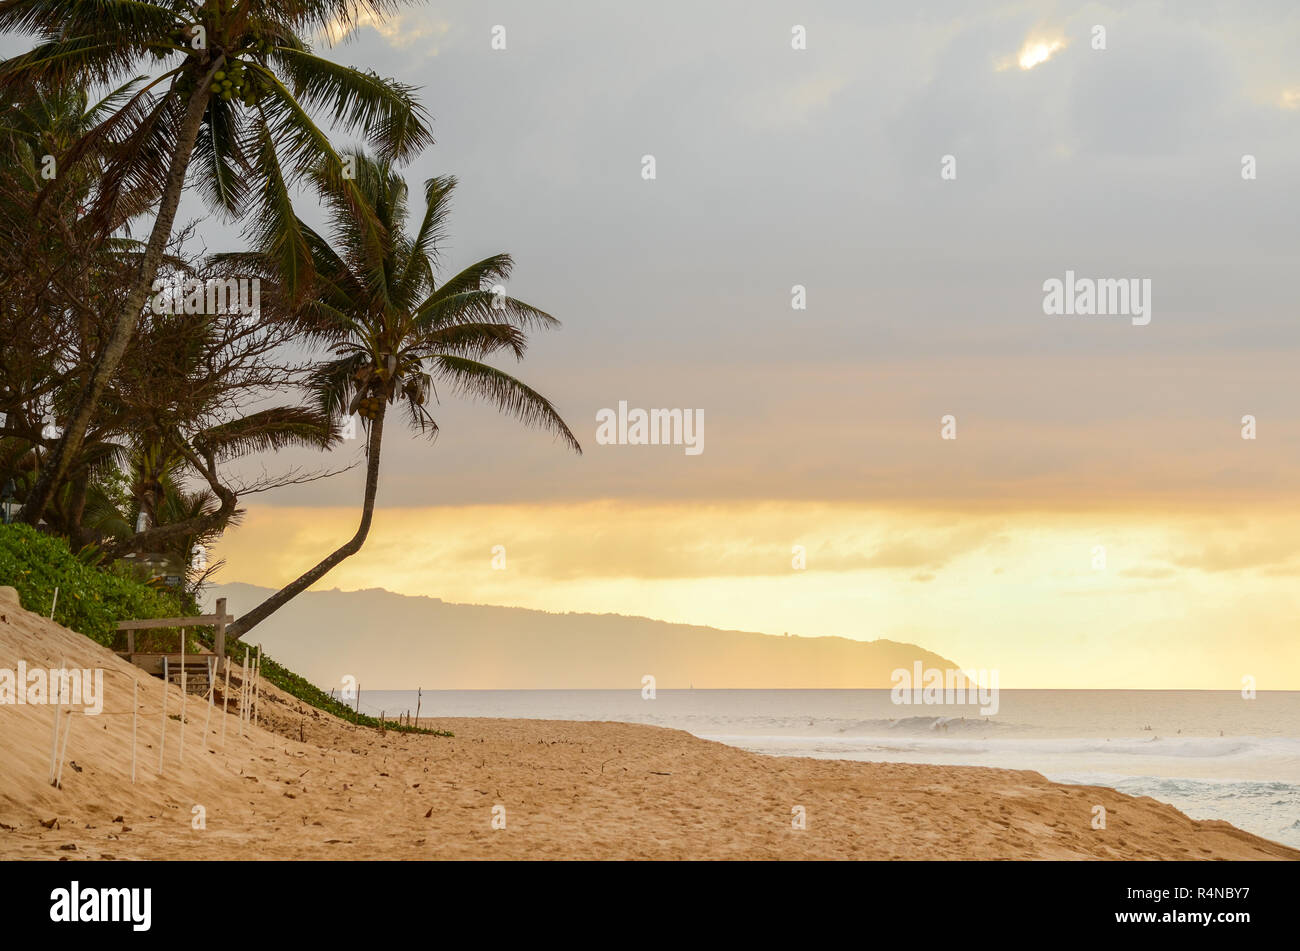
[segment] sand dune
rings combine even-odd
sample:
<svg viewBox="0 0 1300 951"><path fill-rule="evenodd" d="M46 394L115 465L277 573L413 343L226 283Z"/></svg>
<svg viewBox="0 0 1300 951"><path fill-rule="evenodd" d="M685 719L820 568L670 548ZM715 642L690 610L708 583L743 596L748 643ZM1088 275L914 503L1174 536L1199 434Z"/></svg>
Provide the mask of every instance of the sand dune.
<svg viewBox="0 0 1300 951"><path fill-rule="evenodd" d="M219 705L204 737L204 704L188 701L184 762L179 762L179 723L169 719L163 775L157 774L162 681L141 676L137 783L130 782L132 667L96 644L9 603L0 603L0 667L67 665L105 668L106 698L102 716L74 718L61 789L48 784L52 707L0 705L0 857L63 859L242 858L246 859L471 858L846 858L883 859L1005 858L1300 859L1300 853L1218 822L1197 822L1150 798L1135 799L1104 788L1057 785L1035 772L765 757L696 738L680 731L618 723L476 719L425 721L457 733L450 739L353 728L269 687L264 694L264 725L242 737L231 713L222 747ZM1107 808L1107 829L1091 829L1094 804ZM192 829L194 806L203 807L206 829ZM795 807L803 807L806 829L792 828ZM179 713L180 690L170 687L168 707Z"/></svg>

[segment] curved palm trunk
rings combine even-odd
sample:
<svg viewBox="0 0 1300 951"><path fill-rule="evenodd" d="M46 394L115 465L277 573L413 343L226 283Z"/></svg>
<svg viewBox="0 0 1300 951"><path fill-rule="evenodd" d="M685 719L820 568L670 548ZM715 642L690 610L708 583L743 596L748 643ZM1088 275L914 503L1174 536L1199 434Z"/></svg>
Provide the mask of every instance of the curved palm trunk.
<svg viewBox="0 0 1300 951"><path fill-rule="evenodd" d="M367 474L361 521L352 539L331 554L303 575L268 598L251 611L243 615L226 629L229 644L242 636L289 601L318 581L334 567L360 550L366 539L371 526L379 475L380 455L384 421L387 405L383 404L376 419L372 421L368 443Z"/></svg>
<svg viewBox="0 0 1300 951"><path fill-rule="evenodd" d="M137 322L152 288L154 277L170 237L191 157L207 107L211 78L225 60L223 55L210 64L208 71L193 93L172 154L159 208L136 279L125 299L108 339L80 395L67 428L29 494L21 514L22 521L35 525L41 518L81 448L86 432L109 381L114 374L134 334Z"/></svg>

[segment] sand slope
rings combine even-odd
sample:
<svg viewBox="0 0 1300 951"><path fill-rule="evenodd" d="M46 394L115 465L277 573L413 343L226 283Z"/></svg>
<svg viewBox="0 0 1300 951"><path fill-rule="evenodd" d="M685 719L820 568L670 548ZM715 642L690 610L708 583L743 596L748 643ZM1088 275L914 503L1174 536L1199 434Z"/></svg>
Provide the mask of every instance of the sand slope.
<svg viewBox="0 0 1300 951"><path fill-rule="evenodd" d="M184 762L178 762L179 723L169 719L163 776L158 774L158 742L163 683L141 675L137 783L129 782L131 682L137 670L89 640L7 602L0 603L0 667L58 665L106 668L104 715L74 718L68 754L61 790L47 783L53 710L47 706L0 706L0 858L408 858L895 858L1165 858L1300 859L1300 853L1217 822L1196 822L1156 800L1131 798L1105 788L1056 785L1035 772L764 757L661 728L611 723L476 719L436 720L457 735L452 739L355 729L269 687L264 724L241 739L232 713L222 749L219 704L208 737L203 737L204 704L188 701ZM1090 828L1095 804L1108 809L1106 830ZM191 829L193 806L205 809L206 829ZM793 807L806 811L806 830L792 829ZM505 829L493 829L493 806L504 806ZM168 706L178 714L181 691L172 686Z"/></svg>

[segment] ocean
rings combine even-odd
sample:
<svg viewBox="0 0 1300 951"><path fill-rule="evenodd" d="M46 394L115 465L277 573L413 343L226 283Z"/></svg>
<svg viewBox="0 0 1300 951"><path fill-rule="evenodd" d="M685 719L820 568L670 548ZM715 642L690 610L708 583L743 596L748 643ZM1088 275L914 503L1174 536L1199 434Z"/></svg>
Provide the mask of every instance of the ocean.
<svg viewBox="0 0 1300 951"><path fill-rule="evenodd" d="M1248 700L1233 691L1001 690L996 713L985 717L973 706L894 705L889 690L700 690L658 690L654 699L643 699L639 690L514 690L424 691L420 707L421 717L487 717L618 721L678 728L704 738L763 754L859 760L984 766L1035 770L1061 783L1107 786L1133 796L1149 796L1172 805L1195 819L1220 819L1264 837L1300 848L1300 692L1265 691ZM362 691L361 710L370 714L415 712L417 694L413 691Z"/></svg>

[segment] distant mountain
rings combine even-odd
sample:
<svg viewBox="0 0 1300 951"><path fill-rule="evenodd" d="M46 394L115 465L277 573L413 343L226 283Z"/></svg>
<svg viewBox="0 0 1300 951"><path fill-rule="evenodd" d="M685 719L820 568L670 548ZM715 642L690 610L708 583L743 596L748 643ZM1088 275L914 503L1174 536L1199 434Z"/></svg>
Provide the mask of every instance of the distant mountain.
<svg viewBox="0 0 1300 951"><path fill-rule="evenodd" d="M312 591L298 597L252 631L246 639L318 685L330 687L349 674L371 689L640 689L643 675L654 675L657 688L891 688L891 672L920 662L927 668L956 669L955 663L914 645L885 640L865 642L839 637L773 636L610 614L558 614L519 608L449 603L436 598L404 596L380 589ZM212 588L207 601L225 596L229 613L239 616L270 594L271 590L237 582Z"/></svg>

